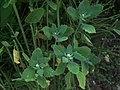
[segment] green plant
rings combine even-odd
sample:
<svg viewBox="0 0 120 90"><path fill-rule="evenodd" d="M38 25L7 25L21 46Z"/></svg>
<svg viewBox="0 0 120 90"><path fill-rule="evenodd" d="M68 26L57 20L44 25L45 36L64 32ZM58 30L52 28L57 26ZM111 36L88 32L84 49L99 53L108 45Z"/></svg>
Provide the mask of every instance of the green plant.
<svg viewBox="0 0 120 90"><path fill-rule="evenodd" d="M84 0L80 2L81 1L70 0L66 6L66 2L62 0L58 0L55 2L47 0L43 1L42 0L38 0L34 1L35 0L24 1L29 4L29 12L27 16L25 12L23 20L22 20L17 8L16 5L18 1L12 0L9 1L3 5L6 9L8 6L12 6L14 11L17 18L18 24L20 26L16 27L22 31L14 31L13 25L8 22L6 22L9 28L12 33L13 41L12 45L9 45L9 43L5 41L2 41L3 46L0 50L0 54L1 53L3 52L3 48L5 47L11 59L15 69L19 76L21 81L24 80L28 83L30 84L34 83L36 86L35 88L39 89L44 88L48 89L48 87L53 84L50 82L56 82L55 79L57 79L58 80L56 86L54 86L54 89L60 90L62 85L66 85L62 87L64 88L62 89L70 89L74 90L76 87L74 86L78 86L83 89L84 89L88 86L86 86L87 76L91 73L93 73L95 69L95 65L99 63L100 59L97 55L101 54L104 50L103 51L101 50L96 53L95 52L95 43L92 43L91 36L99 34L99 29L101 29L102 22L102 18L100 22L98 16L98 15L102 13L103 11L103 5L97 3L93 4L88 0ZM26 65L22 67L22 71L15 63L16 59L12 57L16 57L17 57L17 61ZM115 25L113 30L110 27L110 35L113 31L118 34L120 34L120 33L117 26ZM13 53L13 56L12 55L10 50L8 49L12 47L13 45L14 49L18 54ZM60 86L60 79L64 78L64 82ZM22 39L18 36L22 34L23 40L23 41L20 40ZM102 28L107 26L107 24L104 24ZM13 88L11 84L10 84L12 89ZM66 12L62 14L62 12ZM29 38L31 39L27 39L27 37ZM5 80L9 81L8 79ZM20 58L19 56L20 53Z"/></svg>

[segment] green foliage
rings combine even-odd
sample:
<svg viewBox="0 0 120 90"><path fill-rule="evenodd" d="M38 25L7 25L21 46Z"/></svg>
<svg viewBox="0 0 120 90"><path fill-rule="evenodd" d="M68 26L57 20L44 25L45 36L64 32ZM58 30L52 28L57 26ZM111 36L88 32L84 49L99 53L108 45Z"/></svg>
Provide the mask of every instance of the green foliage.
<svg viewBox="0 0 120 90"><path fill-rule="evenodd" d="M44 14L44 9L42 8L36 8L38 9L34 9L26 18L25 21L28 23L35 23L39 22Z"/></svg>
<svg viewBox="0 0 120 90"><path fill-rule="evenodd" d="M99 56L100 57L105 58L102 56L105 51L108 52L112 49L107 48L106 41L102 40L98 40L101 46L95 46L96 44L94 36L99 38L99 35L104 35L106 40L108 38L107 36L111 35L115 37L114 32L120 36L120 32L119 23L116 24L117 20L111 25L106 24L107 19L105 18L102 19L103 9L103 5L96 3L94 4L89 1L91 0L83 0L79 3L75 0L68 0L67 5L65 0L58 0L53 2L53 0L29 0L25 1L5 0L4 2L0 1L1 2L0 6L1 10L1 19L0 26L2 27L2 31L5 31L6 29L10 30L11 36L12 42L6 40L2 40L0 50L0 54L1 56L4 52L9 54L6 57L13 60L13 56L12 54L13 46L21 54L19 59L20 63L18 66L12 62L12 70L16 69L18 76L14 75L17 80L21 79L21 82L25 81L30 84L33 83L35 86L34 90L41 90L42 87L46 90L52 87L53 90L68 89L87 89L87 78L88 74L93 73L96 68L96 64L99 64L100 60ZM14 90L12 84L10 84L8 90ZM2 73L9 85L10 82L6 76ZM13 15L13 10L15 11L15 15ZM1 65L0 69L5 65ZM76 83L78 80L79 86ZM22 4L25 5L23 9ZM10 17L11 14L14 17ZM8 63L11 60L7 60ZM97 16L101 15L100 18ZM31 10L28 10L28 6L29 8ZM109 58L107 56L107 61ZM6 35L2 35L3 37ZM21 29L21 31L18 30ZM30 28L29 26L30 23Z"/></svg>
<svg viewBox="0 0 120 90"><path fill-rule="evenodd" d="M77 74L79 71L79 65L77 63L73 62L69 62L67 66L69 71L74 74Z"/></svg>
<svg viewBox="0 0 120 90"><path fill-rule="evenodd" d="M82 72L78 72L77 77L79 84L79 86L83 89L85 89L86 82L86 78L84 74Z"/></svg>
<svg viewBox="0 0 120 90"><path fill-rule="evenodd" d="M27 81L34 81L35 79L35 70L33 68L29 67L25 69L22 75L22 77L25 81L29 82Z"/></svg>

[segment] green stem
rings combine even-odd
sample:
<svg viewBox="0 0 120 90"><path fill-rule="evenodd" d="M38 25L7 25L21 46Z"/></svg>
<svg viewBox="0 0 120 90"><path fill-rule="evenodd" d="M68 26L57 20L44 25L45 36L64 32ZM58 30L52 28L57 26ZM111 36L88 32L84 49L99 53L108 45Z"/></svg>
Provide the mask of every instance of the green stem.
<svg viewBox="0 0 120 90"><path fill-rule="evenodd" d="M7 23L8 26L13 34L15 38L15 39L20 47L22 51L23 53L24 51L24 50L21 44L15 35L15 34L11 26Z"/></svg>
<svg viewBox="0 0 120 90"><path fill-rule="evenodd" d="M0 87L4 90L6 90L4 86L1 84L0 83Z"/></svg>
<svg viewBox="0 0 120 90"><path fill-rule="evenodd" d="M57 0L57 24L59 28L60 24L60 19L59 14L60 2L61 1Z"/></svg>
<svg viewBox="0 0 120 90"><path fill-rule="evenodd" d="M15 12L19 25L23 36L23 38L25 42L25 44L29 54L30 56L30 51L27 41L23 27L19 16L18 11L16 7L15 3L11 5L13 5L13 8Z"/></svg>
<svg viewBox="0 0 120 90"><path fill-rule="evenodd" d="M32 24L30 24L32 36L33 39L34 49L36 49L36 41L34 31Z"/></svg>
<svg viewBox="0 0 120 90"><path fill-rule="evenodd" d="M8 83L9 89L7 90L10 90L10 86L11 88L11 90L14 90L14 89L9 79L8 78L2 70L0 70L1 73L4 77ZM6 90L5 88L4 90Z"/></svg>

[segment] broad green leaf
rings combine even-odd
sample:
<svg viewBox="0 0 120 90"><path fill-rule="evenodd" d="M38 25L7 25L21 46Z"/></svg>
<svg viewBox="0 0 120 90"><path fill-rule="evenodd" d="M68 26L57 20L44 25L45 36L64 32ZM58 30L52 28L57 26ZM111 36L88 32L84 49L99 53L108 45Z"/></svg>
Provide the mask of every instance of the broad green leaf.
<svg viewBox="0 0 120 90"><path fill-rule="evenodd" d="M81 62L81 70L84 75L87 75L89 72L89 65L87 63L83 62Z"/></svg>
<svg viewBox="0 0 120 90"><path fill-rule="evenodd" d="M53 69L50 67L48 66L44 68L44 76L47 77L53 77L55 73Z"/></svg>
<svg viewBox="0 0 120 90"><path fill-rule="evenodd" d="M52 47L54 51L55 55L60 57L64 55L65 50L64 46L56 45L52 45Z"/></svg>
<svg viewBox="0 0 120 90"><path fill-rule="evenodd" d="M39 8L35 9L26 17L25 21L28 23L35 23L39 22L44 14L45 10L42 8Z"/></svg>
<svg viewBox="0 0 120 90"><path fill-rule="evenodd" d="M93 46L92 42L90 40L86 35L82 34L81 37L85 42L87 44L90 46Z"/></svg>
<svg viewBox="0 0 120 90"><path fill-rule="evenodd" d="M33 67L37 65L35 64L39 64L41 60L42 57L43 59L43 55L42 52L40 48L36 48L33 52L31 57L29 61L29 65Z"/></svg>
<svg viewBox="0 0 120 90"><path fill-rule="evenodd" d="M75 50L83 56L85 57L89 57L87 56L91 53L91 49L90 48L86 46L81 46L83 47L79 47L75 49Z"/></svg>
<svg viewBox="0 0 120 90"><path fill-rule="evenodd" d="M87 60L86 59L86 58L77 52L74 52L73 54L75 59L76 59L82 62Z"/></svg>
<svg viewBox="0 0 120 90"><path fill-rule="evenodd" d="M94 64L96 64L100 62L100 58L95 55L96 54L91 53L88 57L89 60Z"/></svg>
<svg viewBox="0 0 120 90"><path fill-rule="evenodd" d="M74 36L73 40L74 48L77 48L78 46L78 41Z"/></svg>
<svg viewBox="0 0 120 90"><path fill-rule="evenodd" d="M43 56L42 52L40 48L36 48L33 52L31 58L31 60L39 61Z"/></svg>
<svg viewBox="0 0 120 90"><path fill-rule="evenodd" d="M47 38L50 39L51 39L51 37L50 28L47 26L46 26L42 28L42 30Z"/></svg>
<svg viewBox="0 0 120 90"><path fill-rule="evenodd" d="M45 78L40 76L38 76L37 79L38 83L42 88L46 88L48 85Z"/></svg>
<svg viewBox="0 0 120 90"><path fill-rule="evenodd" d="M56 40L56 42L62 42L67 40L69 38L67 37L57 37Z"/></svg>
<svg viewBox="0 0 120 90"><path fill-rule="evenodd" d="M68 27L67 25L62 25L58 27L59 33L59 35L63 35L66 31Z"/></svg>
<svg viewBox="0 0 120 90"><path fill-rule="evenodd" d="M69 61L69 59L65 57L62 57L62 62L64 63L68 63Z"/></svg>
<svg viewBox="0 0 120 90"><path fill-rule="evenodd" d="M28 61L30 66L33 67L37 66L35 65L39 63L38 62L37 60L31 60L31 59Z"/></svg>
<svg viewBox="0 0 120 90"><path fill-rule="evenodd" d="M120 34L120 30L116 29L114 29L114 33L115 31L119 36Z"/></svg>
<svg viewBox="0 0 120 90"><path fill-rule="evenodd" d="M67 46L66 53L68 54L72 54L73 49L71 45L70 44Z"/></svg>
<svg viewBox="0 0 120 90"><path fill-rule="evenodd" d="M55 71L56 72L55 75L58 75L63 74L66 68L66 64L61 62L57 67Z"/></svg>
<svg viewBox="0 0 120 90"><path fill-rule="evenodd" d="M29 61L31 59L27 56L28 55L23 52L22 55L25 59L25 60Z"/></svg>
<svg viewBox="0 0 120 90"><path fill-rule="evenodd" d="M86 15L89 14L91 18L92 17L95 17L99 15L102 11L103 10L103 6L99 4L94 5L90 6L90 7L87 11Z"/></svg>
<svg viewBox="0 0 120 90"><path fill-rule="evenodd" d="M56 4L52 1L47 1L48 4L53 10L57 10L57 4Z"/></svg>
<svg viewBox="0 0 120 90"><path fill-rule="evenodd" d="M7 23L8 22L14 18L13 15L12 11L13 13L13 10L12 5L9 5L5 7L3 5L5 0L1 0L0 5L0 26L2 27L6 25Z"/></svg>
<svg viewBox="0 0 120 90"><path fill-rule="evenodd" d="M48 57L42 57L41 59L40 57L39 63L48 63L49 59Z"/></svg>
<svg viewBox="0 0 120 90"><path fill-rule="evenodd" d="M34 81L35 79L35 70L33 68L29 67L25 69L22 74L22 78L26 81L28 82L29 81Z"/></svg>
<svg viewBox="0 0 120 90"><path fill-rule="evenodd" d="M76 74L77 78L78 82L79 82L79 86L83 89L85 89L86 83L86 79L85 75L81 72L79 71L77 75Z"/></svg>
<svg viewBox="0 0 120 90"><path fill-rule="evenodd" d="M77 74L79 71L79 65L77 63L70 61L72 62L69 62L67 66L69 71L74 74Z"/></svg>
<svg viewBox="0 0 120 90"><path fill-rule="evenodd" d="M85 13L90 6L90 1L88 0L83 0L79 5L77 11L78 9L78 13L82 15L83 14Z"/></svg>
<svg viewBox="0 0 120 90"><path fill-rule="evenodd" d="M72 19L76 21L78 19L77 15L77 11L71 6L70 5L67 9L67 13L71 16Z"/></svg>
<svg viewBox="0 0 120 90"><path fill-rule="evenodd" d="M64 34L62 35L68 37L73 33L74 33L74 29L72 27L68 27Z"/></svg>
<svg viewBox="0 0 120 90"><path fill-rule="evenodd" d="M91 25L86 24L82 24L81 28L87 32L90 33L96 33L95 27Z"/></svg>
<svg viewBox="0 0 120 90"><path fill-rule="evenodd" d="M2 46L9 47L10 47L10 44L6 41L5 41L0 42L4 45Z"/></svg>
<svg viewBox="0 0 120 90"><path fill-rule="evenodd" d="M72 73L68 72L65 77L65 82L67 87L65 88L67 89L71 89L72 88L71 83L71 74Z"/></svg>
<svg viewBox="0 0 120 90"><path fill-rule="evenodd" d="M50 31L53 35L58 35L59 33L59 31L55 24L52 24L52 28L51 26Z"/></svg>
<svg viewBox="0 0 120 90"><path fill-rule="evenodd" d="M44 70L42 69L38 69L37 71L38 75L43 76Z"/></svg>

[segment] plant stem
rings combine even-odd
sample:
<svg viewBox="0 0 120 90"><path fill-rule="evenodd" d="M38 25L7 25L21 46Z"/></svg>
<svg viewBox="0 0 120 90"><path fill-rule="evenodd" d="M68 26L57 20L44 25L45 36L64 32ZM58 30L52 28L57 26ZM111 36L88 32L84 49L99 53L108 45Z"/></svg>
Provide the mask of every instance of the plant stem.
<svg viewBox="0 0 120 90"><path fill-rule="evenodd" d="M8 26L13 34L15 38L15 39L20 47L22 51L23 53L24 51L24 50L21 44L15 35L15 34L11 26L7 23Z"/></svg>
<svg viewBox="0 0 120 90"><path fill-rule="evenodd" d="M34 49L36 49L36 41L34 31L32 24L30 24L32 36L33 39Z"/></svg>
<svg viewBox="0 0 120 90"><path fill-rule="evenodd" d="M29 55L31 54L30 51L27 41L23 27L19 16L18 11L16 7L15 3L11 5L13 5L13 8L15 12L19 25L22 33L25 44L28 51Z"/></svg>
<svg viewBox="0 0 120 90"><path fill-rule="evenodd" d="M61 1L57 0L57 24L59 28L60 24L60 20L59 13L60 6L60 2Z"/></svg>
<svg viewBox="0 0 120 90"><path fill-rule="evenodd" d="M0 87L4 90L6 90L4 86L1 84L0 83Z"/></svg>
<svg viewBox="0 0 120 90"><path fill-rule="evenodd" d="M8 83L9 89L7 90L10 90L10 86L11 88L11 90L14 90L14 89L11 83L10 82L10 81L3 71L1 69L0 71L1 73L4 77ZM5 88L4 90L6 90Z"/></svg>

